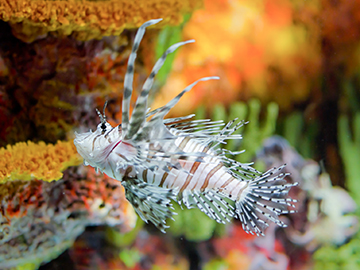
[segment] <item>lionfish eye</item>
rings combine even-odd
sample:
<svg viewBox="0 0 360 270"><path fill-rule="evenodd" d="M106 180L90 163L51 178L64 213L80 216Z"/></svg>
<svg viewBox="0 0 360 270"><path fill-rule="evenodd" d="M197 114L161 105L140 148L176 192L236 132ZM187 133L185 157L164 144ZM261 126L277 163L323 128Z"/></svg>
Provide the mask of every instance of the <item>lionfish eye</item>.
<svg viewBox="0 0 360 270"><path fill-rule="evenodd" d="M108 101L106 101L103 108L103 114L100 113L99 110L96 109L96 111L101 121L101 125L102 133L105 133L106 129L106 118L105 111Z"/></svg>

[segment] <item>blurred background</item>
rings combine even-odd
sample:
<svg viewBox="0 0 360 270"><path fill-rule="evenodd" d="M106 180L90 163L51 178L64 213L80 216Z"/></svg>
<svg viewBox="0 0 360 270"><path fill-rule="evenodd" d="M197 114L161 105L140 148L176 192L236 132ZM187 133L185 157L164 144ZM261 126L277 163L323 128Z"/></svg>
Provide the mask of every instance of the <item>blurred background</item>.
<svg viewBox="0 0 360 270"><path fill-rule="evenodd" d="M207 270L238 269L360 269L360 237L358 224L360 197L360 1L346 0L221 0L187 1L165 0L40 1L28 0L10 1L0 0L0 148L0 269L203 269ZM261 171L286 163L285 171L290 173L287 182L299 182L299 186L291 189L290 195L297 200L298 213L281 217L288 228L268 227L265 238L245 234L238 219L226 225L218 224L196 209L176 209L175 221L169 220L167 233L163 234L152 225L143 224L126 200L120 183L83 165L72 142L75 131L94 129L99 121L96 112L108 99L107 116L112 125L120 123L123 79L135 32L144 21L162 17L164 21L148 30L140 47L135 70L134 90L139 91L154 63L169 46L177 42L192 39L197 41L183 47L169 57L158 76L151 96L153 109L162 106L195 80L207 76L219 76L220 80L201 83L184 96L167 117L173 117L196 113L197 119L208 118L229 121L237 117L250 122L239 131L244 140L229 142L225 147L231 151L247 150L234 158L241 162L254 162L254 166Z"/></svg>

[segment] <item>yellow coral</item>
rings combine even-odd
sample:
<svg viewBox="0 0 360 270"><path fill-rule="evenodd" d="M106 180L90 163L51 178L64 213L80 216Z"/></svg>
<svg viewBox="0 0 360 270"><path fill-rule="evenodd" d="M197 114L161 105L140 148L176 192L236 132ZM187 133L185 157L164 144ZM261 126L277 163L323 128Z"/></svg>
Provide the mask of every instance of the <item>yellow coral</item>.
<svg viewBox="0 0 360 270"><path fill-rule="evenodd" d="M30 141L26 142L20 142L14 145L9 145L5 148L0 148L0 183L16 180L27 180L37 179L46 181L59 180L62 176L62 171L71 166L75 166L80 164L81 160L72 141L66 142L58 141L55 145L42 142L36 143Z"/></svg>
<svg viewBox="0 0 360 270"><path fill-rule="evenodd" d="M14 1L0 0L0 20L6 21L10 23L16 36L24 41L31 42L37 37L45 34L50 31L54 31L64 35L68 35L74 32L77 39L82 40L87 40L104 36L113 35L119 35L124 29L137 27L147 20L157 18L164 18L164 23L169 24L177 24L181 22L183 14L194 10L202 6L202 0L108 0L102 1L80 0L57 1L41 0L20 0Z"/></svg>

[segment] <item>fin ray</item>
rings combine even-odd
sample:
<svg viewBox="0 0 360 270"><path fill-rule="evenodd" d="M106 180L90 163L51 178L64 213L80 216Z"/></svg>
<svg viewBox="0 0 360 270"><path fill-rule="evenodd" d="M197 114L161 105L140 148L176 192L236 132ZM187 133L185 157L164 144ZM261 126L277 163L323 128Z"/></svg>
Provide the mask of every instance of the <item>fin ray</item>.
<svg viewBox="0 0 360 270"><path fill-rule="evenodd" d="M146 120L146 114L148 97L154 81L154 78L160 69L163 65L166 59L167 55L173 52L178 48L183 45L190 43L195 42L194 40L187 40L189 41L180 42L170 46L158 60L155 64L149 76L146 80L144 84L141 92L137 99L136 104L131 117L130 122L130 126L125 138L129 139L133 137L135 133L137 133Z"/></svg>
<svg viewBox="0 0 360 270"><path fill-rule="evenodd" d="M297 212L294 210L288 210L288 207L296 207L293 203L297 201L287 197L289 189L298 183L288 184L284 178L288 175L284 173L278 173L283 169L283 165L278 168L274 168L257 177L252 180L248 181L248 186L244 189L240 195L240 199L236 201L236 213L243 225L244 230L248 233L262 235L264 230L268 225L267 220L270 220L281 227L286 227L285 223L279 219L279 215ZM271 191L269 192L263 192L265 191Z"/></svg>
<svg viewBox="0 0 360 270"><path fill-rule="evenodd" d="M137 51L140 43L145 33L145 29L149 26L153 25L161 21L163 19L155 19L146 22L140 26L135 36L134 42L131 53L128 60L126 73L124 80L124 91L122 103L122 128L124 136L127 134L129 119L130 102L133 89L134 67L135 60L137 55Z"/></svg>
<svg viewBox="0 0 360 270"><path fill-rule="evenodd" d="M165 225L167 218L171 218L175 213L170 210L172 207L171 200L176 199L176 191L173 189L168 189L149 184L140 180L130 178L126 178L121 182L125 189L125 194L127 199L132 205L139 216L147 223L150 221L161 231L165 234L165 230L168 226Z"/></svg>

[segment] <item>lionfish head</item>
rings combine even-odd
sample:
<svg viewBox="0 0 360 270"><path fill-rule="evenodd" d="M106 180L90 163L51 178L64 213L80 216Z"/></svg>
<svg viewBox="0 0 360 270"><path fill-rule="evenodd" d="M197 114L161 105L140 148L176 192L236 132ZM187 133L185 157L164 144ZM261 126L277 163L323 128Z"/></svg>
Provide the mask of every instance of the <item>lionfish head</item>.
<svg viewBox="0 0 360 270"><path fill-rule="evenodd" d="M111 144L114 140L114 136L118 137L121 133L120 129L115 129L118 131L114 135L114 128L106 121L105 110L107 103L107 101L104 106L104 110L103 114L96 110L100 118L100 122L97 126L96 130L83 133L79 133L75 132L75 136L74 143L76 147L78 152L84 159L84 163L93 167L98 168L102 168L107 156L108 149L111 148Z"/></svg>
<svg viewBox="0 0 360 270"><path fill-rule="evenodd" d="M84 162L89 164L94 167L98 167L99 165L100 156L102 156L103 149L109 144L108 140L104 140L104 134L103 130L104 124L100 123L95 131L91 131L83 133L79 133L75 132L75 136L74 143L76 147L79 154L84 158ZM106 123L106 129L109 130L112 128L110 124Z"/></svg>

